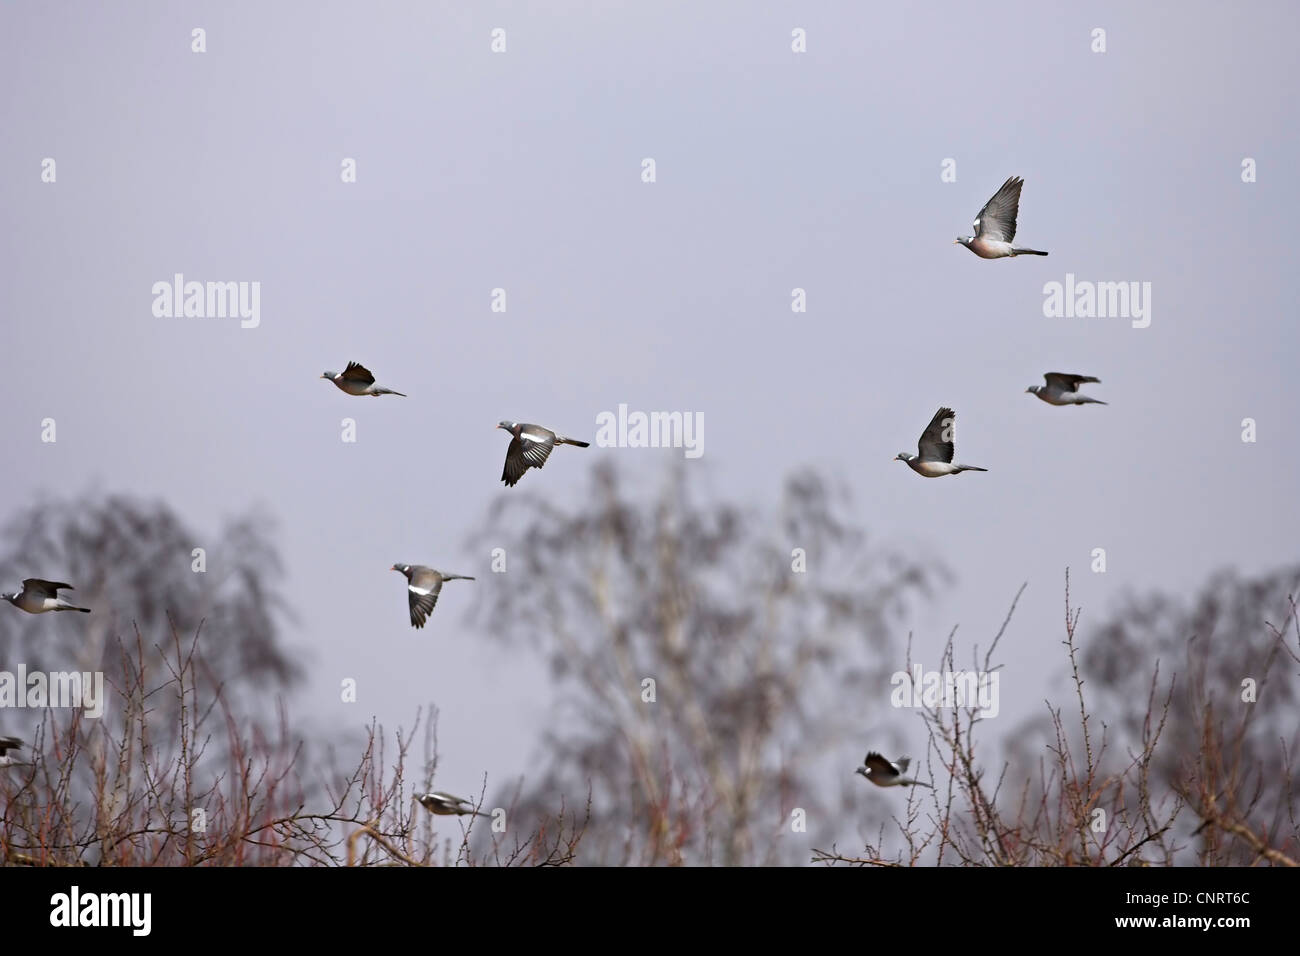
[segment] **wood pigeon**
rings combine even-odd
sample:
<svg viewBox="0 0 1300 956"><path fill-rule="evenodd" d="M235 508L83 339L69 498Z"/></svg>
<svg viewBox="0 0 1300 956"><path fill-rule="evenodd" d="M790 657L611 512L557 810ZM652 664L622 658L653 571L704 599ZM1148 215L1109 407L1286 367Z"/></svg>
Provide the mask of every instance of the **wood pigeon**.
<svg viewBox="0 0 1300 956"><path fill-rule="evenodd" d="M1023 180L1019 177L1013 176L1008 179L980 211L973 223L975 237L959 237L953 242L962 244L981 258L990 259L1028 255L1047 256L1047 252L1012 245L1017 226L1018 206Z"/></svg>
<svg viewBox="0 0 1300 956"><path fill-rule="evenodd" d="M445 792L434 791L424 794L417 794L416 799L430 812L436 815L477 815L491 817L490 813L475 810L471 801Z"/></svg>
<svg viewBox="0 0 1300 956"><path fill-rule="evenodd" d="M1101 383L1098 378L1073 374L1052 372L1044 375L1046 386L1031 385L1025 391L1035 395L1045 402L1055 405L1109 404L1099 400L1079 394L1078 389L1082 383Z"/></svg>
<svg viewBox="0 0 1300 956"><path fill-rule="evenodd" d="M425 566L402 564L395 564L389 569L402 572L408 581L409 612L412 626L417 629L422 628L435 606L444 581L451 580L475 580L474 577L442 572Z"/></svg>
<svg viewBox="0 0 1300 956"><path fill-rule="evenodd" d="M15 606L29 613L36 614L52 611L74 610L84 613L91 613L90 609L77 606L58 596L57 591L61 589L73 590L72 586L66 583L32 578L24 579L22 590L0 596Z"/></svg>
<svg viewBox="0 0 1300 956"><path fill-rule="evenodd" d="M904 786L923 786L933 789L932 785L918 780L902 776L907 770L910 763L910 757L902 756L895 762L891 762L878 753L873 751L867 753L862 767L857 768L855 772L862 775L871 782L881 787Z"/></svg>
<svg viewBox="0 0 1300 956"><path fill-rule="evenodd" d="M918 445L918 456L902 451L893 459L904 461L915 472L925 477L940 477L965 471L987 472L986 468L952 463L954 452L953 436L954 410L941 406L921 436Z"/></svg>
<svg viewBox="0 0 1300 956"><path fill-rule="evenodd" d="M28 762L17 754L9 754L10 750L21 749L24 745L20 739L12 737L0 737L0 768L16 765L26 764Z"/></svg>
<svg viewBox="0 0 1300 956"><path fill-rule="evenodd" d="M326 370L320 377L331 381L341 390L353 396L366 395L377 396L389 394L407 398L405 394L383 387L375 385L375 379L372 373L357 362L350 361L341 374Z"/></svg>
<svg viewBox="0 0 1300 956"><path fill-rule="evenodd" d="M566 444L587 448L589 443L559 435L555 432L537 425L502 420L496 427L508 431L513 437L508 449L502 476L502 480L507 487L513 487L530 467L541 469L555 445Z"/></svg>

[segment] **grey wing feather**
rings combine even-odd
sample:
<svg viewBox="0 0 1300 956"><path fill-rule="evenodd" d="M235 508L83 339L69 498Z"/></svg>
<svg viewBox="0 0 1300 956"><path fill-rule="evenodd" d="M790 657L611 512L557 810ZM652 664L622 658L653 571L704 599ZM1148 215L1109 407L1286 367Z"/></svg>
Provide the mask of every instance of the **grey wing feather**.
<svg viewBox="0 0 1300 956"><path fill-rule="evenodd" d="M408 593L411 624L418 629L423 627L432 611L436 605L442 584L441 576L432 582L422 582L418 584L413 580L408 587ZM423 594L416 592L415 587L419 587L429 592Z"/></svg>
<svg viewBox="0 0 1300 956"><path fill-rule="evenodd" d="M1054 372L1044 374L1045 380L1049 386L1055 385L1066 391L1072 392L1077 391L1080 385L1086 383L1101 383L1096 377Z"/></svg>
<svg viewBox="0 0 1300 956"><path fill-rule="evenodd" d="M519 438L513 438L508 448L503 471L502 479L508 487L514 486L524 474L528 467L528 463L524 458Z"/></svg>
<svg viewBox="0 0 1300 956"><path fill-rule="evenodd" d="M549 439L542 441L533 441L521 435L521 452L524 459L533 467L542 468L554 446L554 439Z"/></svg>
<svg viewBox="0 0 1300 956"><path fill-rule="evenodd" d="M1018 203L1023 182L1019 177L1014 176L1009 178L980 211L974 223L977 237L1010 242L1014 239L1018 214Z"/></svg>
<svg viewBox="0 0 1300 956"><path fill-rule="evenodd" d="M954 445L951 438L955 420L955 411L946 407L941 407L935 415L919 440L918 447L919 457L923 460L937 461L951 463L954 455ZM944 432L948 432L949 440L944 439Z"/></svg>
<svg viewBox="0 0 1300 956"><path fill-rule="evenodd" d="M53 596L56 589L62 589L73 590L74 588L69 584L61 582L57 582L41 579L30 578L23 580L23 584L24 590L35 590L44 591Z"/></svg>
<svg viewBox="0 0 1300 956"><path fill-rule="evenodd" d="M350 361L341 376L346 380L353 381L367 385L372 385L375 381L373 374L363 366L358 363Z"/></svg>

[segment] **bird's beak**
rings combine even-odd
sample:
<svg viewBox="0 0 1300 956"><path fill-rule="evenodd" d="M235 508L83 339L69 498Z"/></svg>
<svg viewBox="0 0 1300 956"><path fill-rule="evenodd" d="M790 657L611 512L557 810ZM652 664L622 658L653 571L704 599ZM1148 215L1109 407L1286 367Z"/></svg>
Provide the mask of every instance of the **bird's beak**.
<svg viewBox="0 0 1300 956"><path fill-rule="evenodd" d="M953 242L953 244L960 244L960 240L958 239L954 239Z"/></svg>

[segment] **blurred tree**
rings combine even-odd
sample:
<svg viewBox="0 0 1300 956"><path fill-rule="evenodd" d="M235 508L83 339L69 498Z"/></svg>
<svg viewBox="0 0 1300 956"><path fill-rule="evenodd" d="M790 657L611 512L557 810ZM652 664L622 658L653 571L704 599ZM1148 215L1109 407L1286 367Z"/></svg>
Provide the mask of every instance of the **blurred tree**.
<svg viewBox="0 0 1300 956"><path fill-rule="evenodd" d="M578 859L583 863L684 864L807 863L808 842L842 829L843 820L817 796L811 768L832 747L838 765L859 760L862 701L879 698L898 655L887 654L893 626L911 598L930 593L944 572L867 545L864 535L844 518L845 498L812 473L790 478L775 514L754 514L727 504L698 502L688 489L684 470L675 470L658 496L631 498L612 467L595 469L592 490L581 509L566 513L533 496L502 497L474 544L506 551L502 586L483 590L475 612L502 641L530 641L550 663L557 708L546 737L542 779L530 787L543 814L561 793L574 805L585 799L590 782L593 808ZM809 838L783 842L795 807L806 810Z"/></svg>
<svg viewBox="0 0 1300 956"><path fill-rule="evenodd" d="M0 557L0 590L17 589L22 579L33 576L72 583L76 602L93 610L90 615L59 613L29 615L7 605L0 605L0 667L22 663L30 670L103 670L110 681L122 674L124 641L133 645L137 626L145 644L147 665L160 659L159 645L171 646L172 628L186 640L198 632L202 666L196 687L209 694L218 686L245 703L261 692L289 687L302 671L282 646L276 619L287 612L274 586L281 564L267 536L268 521L252 514L229 522L219 535L201 534L188 527L166 505L118 496L40 501L14 517L5 529ZM195 570L195 548L203 548L205 570Z"/></svg>
<svg viewBox="0 0 1300 956"><path fill-rule="evenodd" d="M1091 679L1096 712L1120 732L1119 753L1144 733L1152 682L1159 663L1158 701L1172 692L1163 743L1153 758L1153 776L1170 791L1187 798L1195 815L1183 820L1185 838L1199 831L1202 862L1245 866L1256 860L1255 848L1239 841L1220 844L1214 827L1203 829L1206 787L1220 809L1231 804L1235 815L1270 843L1294 854L1300 803L1291 784L1292 758L1300 744L1300 677L1293 652L1298 652L1292 598L1300 593L1300 567L1289 566L1249 579L1229 570L1216 573L1190 602L1158 594L1130 598L1088 639L1084 672ZM1243 700L1245 680L1253 681L1255 702Z"/></svg>

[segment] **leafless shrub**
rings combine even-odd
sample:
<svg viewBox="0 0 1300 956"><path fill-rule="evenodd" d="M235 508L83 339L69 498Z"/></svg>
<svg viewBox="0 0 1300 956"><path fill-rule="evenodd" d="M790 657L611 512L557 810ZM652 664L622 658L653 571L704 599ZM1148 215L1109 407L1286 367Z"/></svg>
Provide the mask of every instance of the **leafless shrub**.
<svg viewBox="0 0 1300 956"><path fill-rule="evenodd" d="M273 728L235 717L219 689L204 690L200 632L184 642L173 629L168 646L148 649L139 632L113 656L122 669L112 682L112 708L121 718L113 723L86 719L79 710L47 710L33 745L33 763L0 769L0 864L54 866L255 865L259 866L432 864L560 865L572 861L586 822L562 810L530 834L494 840L490 857L470 854L467 824L454 859L435 836L434 825L412 800L405 781L409 747L419 725L395 735L396 751L389 761L382 728L371 725L364 752L349 771L303 771L303 744L293 738L283 709ZM437 766L435 757L426 752L426 766Z"/></svg>

